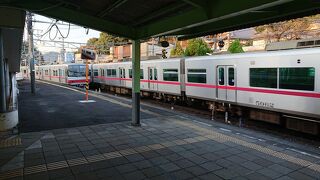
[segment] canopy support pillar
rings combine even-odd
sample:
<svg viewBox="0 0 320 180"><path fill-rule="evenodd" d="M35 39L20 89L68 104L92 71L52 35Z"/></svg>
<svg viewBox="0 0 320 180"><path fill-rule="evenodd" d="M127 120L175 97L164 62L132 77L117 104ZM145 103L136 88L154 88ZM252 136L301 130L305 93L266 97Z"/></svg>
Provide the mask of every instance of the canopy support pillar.
<svg viewBox="0 0 320 180"><path fill-rule="evenodd" d="M0 27L0 112L6 112L7 109L6 104L6 88L5 84L6 80L5 75L5 64L3 52L3 44L2 31Z"/></svg>
<svg viewBox="0 0 320 180"><path fill-rule="evenodd" d="M132 121L131 125L134 126L140 126L140 54L141 56L140 47L140 40L133 40L132 43L132 75L133 73L132 80Z"/></svg>

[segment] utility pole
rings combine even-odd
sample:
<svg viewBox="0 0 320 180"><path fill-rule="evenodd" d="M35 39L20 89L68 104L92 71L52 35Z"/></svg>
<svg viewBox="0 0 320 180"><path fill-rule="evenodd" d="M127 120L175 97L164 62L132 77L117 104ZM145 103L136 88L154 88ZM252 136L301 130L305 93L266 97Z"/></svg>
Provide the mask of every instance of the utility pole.
<svg viewBox="0 0 320 180"><path fill-rule="evenodd" d="M66 62L65 61L65 52L64 39L65 38L61 37L62 41L62 49L60 51L60 59L59 64Z"/></svg>
<svg viewBox="0 0 320 180"><path fill-rule="evenodd" d="M27 14L27 20L28 38L29 45L28 47L28 51L29 67L30 71L31 89L31 93L34 94L35 94L35 74L34 59L34 55L33 38L32 20L32 14L33 13L29 12Z"/></svg>

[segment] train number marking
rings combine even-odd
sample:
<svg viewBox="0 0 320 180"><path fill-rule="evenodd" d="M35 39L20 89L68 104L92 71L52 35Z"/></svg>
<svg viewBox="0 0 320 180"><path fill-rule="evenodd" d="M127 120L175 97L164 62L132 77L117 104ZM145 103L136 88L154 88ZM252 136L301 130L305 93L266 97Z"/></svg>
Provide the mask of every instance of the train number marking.
<svg viewBox="0 0 320 180"><path fill-rule="evenodd" d="M268 102L256 101L255 105L256 104L258 106L266 107L270 108L274 108L274 103Z"/></svg>

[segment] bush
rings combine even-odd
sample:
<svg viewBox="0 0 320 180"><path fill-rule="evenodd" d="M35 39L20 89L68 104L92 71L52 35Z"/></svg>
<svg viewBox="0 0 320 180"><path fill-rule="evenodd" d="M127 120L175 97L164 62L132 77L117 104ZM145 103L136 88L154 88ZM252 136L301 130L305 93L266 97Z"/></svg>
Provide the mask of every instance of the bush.
<svg viewBox="0 0 320 180"><path fill-rule="evenodd" d="M175 57L182 56L184 55L184 51L179 43L177 41L175 48L171 49L170 54L171 57Z"/></svg>
<svg viewBox="0 0 320 180"><path fill-rule="evenodd" d="M234 41L233 41L229 47L228 50L230 53L243 53L244 51L241 44L240 45L240 40L238 39Z"/></svg>
<svg viewBox="0 0 320 180"><path fill-rule="evenodd" d="M185 51L185 56L202 56L207 54L208 53L212 52L208 45L203 39L198 38L196 39L192 39L188 41L188 45Z"/></svg>

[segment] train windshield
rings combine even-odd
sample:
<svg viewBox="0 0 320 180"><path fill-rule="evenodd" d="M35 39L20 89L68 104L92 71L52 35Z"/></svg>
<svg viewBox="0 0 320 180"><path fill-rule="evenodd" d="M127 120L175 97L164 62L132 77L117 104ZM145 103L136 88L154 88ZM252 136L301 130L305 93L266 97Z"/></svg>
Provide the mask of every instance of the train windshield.
<svg viewBox="0 0 320 180"><path fill-rule="evenodd" d="M69 65L68 70L68 77L84 77L85 75L86 70L86 66L84 65Z"/></svg>

